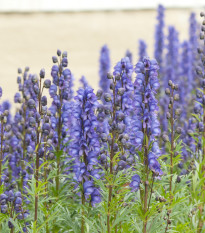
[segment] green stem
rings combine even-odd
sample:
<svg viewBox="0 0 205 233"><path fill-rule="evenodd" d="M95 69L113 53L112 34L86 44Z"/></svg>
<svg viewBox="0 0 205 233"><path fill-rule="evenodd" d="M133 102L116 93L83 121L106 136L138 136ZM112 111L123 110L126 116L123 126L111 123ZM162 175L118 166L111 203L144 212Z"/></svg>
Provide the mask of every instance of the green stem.
<svg viewBox="0 0 205 233"><path fill-rule="evenodd" d="M169 186L170 198L170 206L171 206L173 198L172 191L172 186L173 170L173 164L174 148L174 104L172 101L171 106L171 117L170 121L171 127L171 143L170 160L170 182ZM165 233L167 232L169 228L169 224L171 209L169 211L169 215L168 215L166 227L165 229ZM171 91L172 89L171 94L171 96L173 99L174 102L174 90L172 87Z"/></svg>
<svg viewBox="0 0 205 233"><path fill-rule="evenodd" d="M35 189L35 213L34 220L35 226L37 226L38 212L38 193L37 191L39 183L39 153L38 155L40 144L40 134L39 130L40 126L40 121L38 122L37 133L37 144L36 159L35 170L36 168L35 175L36 182ZM41 77L40 80L40 92L38 96L39 107L38 111L39 109L39 114L41 114Z"/></svg>
<svg viewBox="0 0 205 233"><path fill-rule="evenodd" d="M47 143L45 145L44 156L44 160L45 164L44 169L44 174L45 190L45 198L47 198L48 194L47 195L48 190L47 177L47 165L46 160L47 162L46 157L46 151ZM48 210L47 201L45 201L44 204L46 211L45 222L46 220L46 233L49 233L48 220L47 222L48 218ZM47 137L46 140L47 141Z"/></svg>
<svg viewBox="0 0 205 233"><path fill-rule="evenodd" d="M107 222L107 229L108 233L111 233L110 224L110 207L112 199L112 194L113 186L109 184L109 188L108 201L108 205ZM113 166L114 150L115 134L116 133L112 132L112 140L111 144L110 161L110 171L111 179L113 179ZM113 108L112 121L116 120L115 119L116 110L115 107L115 83L114 81L113 96Z"/></svg>
<svg viewBox="0 0 205 233"><path fill-rule="evenodd" d="M59 195L59 190L60 182L59 184L60 168L60 155L59 153L61 149L61 140L62 124L61 117L62 113L61 112L63 101L62 97L61 90L62 89L58 88L58 94L60 98L60 106L58 112L58 137L57 154L57 170L56 183L56 187L57 195ZM60 67L59 73L59 77L61 77L62 71L62 70Z"/></svg>

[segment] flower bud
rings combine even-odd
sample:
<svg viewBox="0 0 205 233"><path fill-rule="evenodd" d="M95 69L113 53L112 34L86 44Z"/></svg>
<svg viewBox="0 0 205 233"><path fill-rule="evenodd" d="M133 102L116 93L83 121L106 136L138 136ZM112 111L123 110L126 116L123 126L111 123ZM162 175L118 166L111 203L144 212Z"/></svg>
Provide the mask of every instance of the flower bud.
<svg viewBox="0 0 205 233"><path fill-rule="evenodd" d="M57 55L60 56L61 56L61 50L58 49L57 51Z"/></svg>
<svg viewBox="0 0 205 233"><path fill-rule="evenodd" d="M170 79L168 82L169 87L170 86L172 86L172 81Z"/></svg>
<svg viewBox="0 0 205 233"><path fill-rule="evenodd" d="M177 127L176 132L177 134L181 134L182 130L180 127Z"/></svg>
<svg viewBox="0 0 205 233"><path fill-rule="evenodd" d="M25 68L25 72L28 72L30 68L27 66Z"/></svg>
<svg viewBox="0 0 205 233"><path fill-rule="evenodd" d="M4 116L3 121L4 124L8 123L7 122L7 118L8 117Z"/></svg>
<svg viewBox="0 0 205 233"><path fill-rule="evenodd" d="M10 126L9 124L5 126L5 131L8 132L11 130L11 124Z"/></svg>
<svg viewBox="0 0 205 233"><path fill-rule="evenodd" d="M125 144L125 148L128 149L130 149L132 145L132 144L128 142L128 143Z"/></svg>
<svg viewBox="0 0 205 233"><path fill-rule="evenodd" d="M29 126L32 127L32 128L36 126L36 122L34 118L32 117L30 117L29 120Z"/></svg>
<svg viewBox="0 0 205 233"><path fill-rule="evenodd" d="M34 84L38 82L38 78L37 75L33 75L31 79L32 83Z"/></svg>
<svg viewBox="0 0 205 233"><path fill-rule="evenodd" d="M99 89L96 94L96 96L98 97L98 101L102 96L103 92L101 89Z"/></svg>
<svg viewBox="0 0 205 233"><path fill-rule="evenodd" d="M46 88L50 88L51 85L51 81L47 79L47 80L44 81L44 87Z"/></svg>
<svg viewBox="0 0 205 233"><path fill-rule="evenodd" d="M182 111L180 110L182 109L178 108L175 110L175 115L180 115Z"/></svg>
<svg viewBox="0 0 205 233"><path fill-rule="evenodd" d="M45 69L41 69L40 72L40 78L42 78L42 80L45 76Z"/></svg>
<svg viewBox="0 0 205 233"><path fill-rule="evenodd" d="M205 16L204 12L200 12L200 16L203 17Z"/></svg>
<svg viewBox="0 0 205 233"><path fill-rule="evenodd" d="M18 68L18 74L21 74L22 73L22 69L20 68Z"/></svg>
<svg viewBox="0 0 205 233"><path fill-rule="evenodd" d="M118 91L118 95L122 96L125 92L125 88L119 88Z"/></svg>
<svg viewBox="0 0 205 233"><path fill-rule="evenodd" d="M163 134L162 137L162 139L164 142L168 142L169 141L169 137L165 134Z"/></svg>
<svg viewBox="0 0 205 233"><path fill-rule="evenodd" d="M200 40L204 40L204 33L201 32L200 35Z"/></svg>
<svg viewBox="0 0 205 233"><path fill-rule="evenodd" d="M123 112L119 112L121 113L118 113L116 118L119 122L120 121L124 120L125 116Z"/></svg>
<svg viewBox="0 0 205 233"><path fill-rule="evenodd" d="M111 113L111 111L110 106L104 106L104 111L105 115L110 115Z"/></svg>
<svg viewBox="0 0 205 233"><path fill-rule="evenodd" d="M203 75L201 67L198 66L196 69L197 76L198 75Z"/></svg>
<svg viewBox="0 0 205 233"><path fill-rule="evenodd" d="M170 89L168 88L165 89L165 94L168 95L170 95Z"/></svg>
<svg viewBox="0 0 205 233"><path fill-rule="evenodd" d="M177 101L179 101L179 94L175 94L174 96L174 100Z"/></svg>
<svg viewBox="0 0 205 233"><path fill-rule="evenodd" d="M21 84L21 77L17 77L17 83L20 84Z"/></svg>
<svg viewBox="0 0 205 233"><path fill-rule="evenodd" d="M113 77L111 73L107 73L107 79L113 79Z"/></svg>
<svg viewBox="0 0 205 233"><path fill-rule="evenodd" d="M176 181L178 183L182 182L181 181L181 179L178 175Z"/></svg>
<svg viewBox="0 0 205 233"><path fill-rule="evenodd" d="M40 92L40 90L38 86L36 85L35 84L33 89L34 89L35 94L39 94Z"/></svg>
<svg viewBox="0 0 205 233"><path fill-rule="evenodd" d="M57 57L55 56L53 56L52 59L53 63L57 63L58 61Z"/></svg>
<svg viewBox="0 0 205 233"><path fill-rule="evenodd" d="M169 119L171 118L171 116L170 112L167 112L166 114L166 118Z"/></svg>
<svg viewBox="0 0 205 233"><path fill-rule="evenodd" d="M100 136L102 141L105 142L107 141L107 135L104 133L103 132Z"/></svg>
<svg viewBox="0 0 205 233"><path fill-rule="evenodd" d="M114 90L115 87L113 83L110 83L110 90Z"/></svg>
<svg viewBox="0 0 205 233"><path fill-rule="evenodd" d="M68 61L67 57L63 57L62 61L62 65L63 67L67 67L68 65Z"/></svg>
<svg viewBox="0 0 205 233"><path fill-rule="evenodd" d="M176 84L172 83L171 87L174 91L175 87L175 85Z"/></svg>
<svg viewBox="0 0 205 233"><path fill-rule="evenodd" d="M105 93L104 96L104 98L106 102L110 102L112 99L111 94L107 93Z"/></svg>
<svg viewBox="0 0 205 233"><path fill-rule="evenodd" d="M198 55L199 54L200 54L204 51L200 48L197 48Z"/></svg>
<svg viewBox="0 0 205 233"><path fill-rule="evenodd" d="M67 57L67 51L64 51L62 54L62 58Z"/></svg>
<svg viewBox="0 0 205 233"><path fill-rule="evenodd" d="M51 160L53 160L55 157L54 153L52 152L51 151L48 155L48 158Z"/></svg>
<svg viewBox="0 0 205 233"><path fill-rule="evenodd" d="M7 110L5 110L3 114L4 116L8 116L9 115L9 111Z"/></svg>
<svg viewBox="0 0 205 233"><path fill-rule="evenodd" d="M31 109L35 108L36 107L35 102L33 99L30 99L27 103L28 108Z"/></svg>
<svg viewBox="0 0 205 233"><path fill-rule="evenodd" d="M121 78L121 77L118 73L115 77L115 80L120 80Z"/></svg>
<svg viewBox="0 0 205 233"><path fill-rule="evenodd" d="M47 97L46 96L42 96L41 101L42 106L46 106L47 104Z"/></svg>

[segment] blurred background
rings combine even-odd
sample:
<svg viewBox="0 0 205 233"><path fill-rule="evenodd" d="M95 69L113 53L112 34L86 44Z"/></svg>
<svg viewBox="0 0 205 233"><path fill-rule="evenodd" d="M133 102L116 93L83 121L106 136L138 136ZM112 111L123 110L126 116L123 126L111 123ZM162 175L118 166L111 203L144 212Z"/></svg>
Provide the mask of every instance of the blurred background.
<svg viewBox="0 0 205 233"><path fill-rule="evenodd" d="M128 48L133 54L133 62L135 65L139 58L138 53L139 39L145 40L147 44L148 54L151 59L154 55L154 36L157 12L157 7L160 3L165 6L165 21L166 25L174 25L180 33L179 37L181 41L188 38L189 18L191 12L195 12L197 20L201 21L199 14L204 8L204 1L200 0L168 0L164 1L150 0L61 0L0 0L0 85L3 89L3 100L7 99L13 102L13 97L17 89L16 80L18 67L24 68L29 65L31 73L39 73L40 68L45 68L46 72L46 78L50 77L50 72L52 65L52 56L56 54L57 48L68 52L69 67L75 78L75 89L79 86L78 81L83 74L94 89L97 88L99 80L99 59L101 47L106 43L110 51L111 63L113 67L125 54Z"/></svg>

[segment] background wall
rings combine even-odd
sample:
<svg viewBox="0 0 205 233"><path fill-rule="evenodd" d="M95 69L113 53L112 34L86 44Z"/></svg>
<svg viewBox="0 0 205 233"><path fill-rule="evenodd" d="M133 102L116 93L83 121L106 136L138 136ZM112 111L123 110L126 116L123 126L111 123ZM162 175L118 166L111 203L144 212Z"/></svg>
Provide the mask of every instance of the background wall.
<svg viewBox="0 0 205 233"><path fill-rule="evenodd" d="M99 55L101 47L106 43L110 49L111 63L112 67L124 56L127 48L133 53L133 62L135 65L138 60L138 40L141 39L145 40L148 46L149 57L153 58L154 38L154 33L156 21L156 9L142 10L133 10L142 7L149 8L156 7L158 3L156 0L147 1L111 0L72 0L72 5L70 0L65 1L61 0L0 0L0 11L14 12L9 14L3 13L0 14L0 85L3 89L3 100L7 99L13 102L14 94L19 90L16 84L17 68L19 67L23 68L28 65L31 69L31 73L39 73L41 68L45 68L46 72L46 78L50 78L50 73L52 65L52 56L56 54L56 50L68 51L68 55L69 67L75 78L75 90L80 86L78 80L84 75L93 88L97 89L99 81ZM195 8L202 3L198 0L188 1L188 5L186 5L184 0L166 1L166 5L179 5L190 6L194 4L194 8L190 7L185 9L180 8L172 9L168 8L165 13L165 17L166 25L175 25L180 34L180 42L188 38L188 31L190 12L195 11L198 22L202 22L199 14L203 7ZM16 11L36 11L38 12L24 14ZM108 9L111 11L95 11L93 9ZM132 11L117 11L117 9L132 9ZM53 11L66 11L68 10L78 12L52 12ZM94 11L79 12L77 11L85 9ZM53 13L46 13L42 11L50 11ZM115 12L110 10L115 8Z"/></svg>
<svg viewBox="0 0 205 233"><path fill-rule="evenodd" d="M167 7L179 7L183 8L196 7L201 7L205 6L205 2L202 0L160 0L162 1L156 0L0 0L0 11L5 12L20 12L24 11L28 12L39 11L81 11L104 10L118 10L122 9L126 10L145 9L151 9L155 8L160 3Z"/></svg>

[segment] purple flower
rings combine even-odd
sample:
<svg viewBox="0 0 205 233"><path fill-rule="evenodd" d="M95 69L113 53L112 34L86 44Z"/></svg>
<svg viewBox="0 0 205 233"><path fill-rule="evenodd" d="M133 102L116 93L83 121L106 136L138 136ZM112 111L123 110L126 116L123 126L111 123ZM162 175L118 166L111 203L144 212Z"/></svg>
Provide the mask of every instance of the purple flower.
<svg viewBox="0 0 205 233"><path fill-rule="evenodd" d="M110 69L110 53L108 48L107 45L105 45L101 48L100 55L100 67L99 71L100 79L99 85L103 92L108 92L109 90L110 85L110 81L107 79L107 75Z"/></svg>
<svg viewBox="0 0 205 233"><path fill-rule="evenodd" d="M2 97L2 88L0 86L0 97Z"/></svg>
<svg viewBox="0 0 205 233"><path fill-rule="evenodd" d="M92 194L94 190L94 186L93 181L85 181L83 185L84 193L86 195L91 195Z"/></svg>
<svg viewBox="0 0 205 233"><path fill-rule="evenodd" d="M158 8L158 13L157 18L158 22L155 29L155 47L154 56L158 63L161 69L161 65L163 61L163 50L165 46L164 45L165 38L164 33L164 14L165 8L161 5L159 5Z"/></svg>
<svg viewBox="0 0 205 233"><path fill-rule="evenodd" d="M57 86L54 84L52 84L49 89L49 93L52 98L55 96L56 96L57 92Z"/></svg>
<svg viewBox="0 0 205 233"><path fill-rule="evenodd" d="M94 188L94 190L91 194L91 203L94 208L98 202L99 204L101 201L101 196L100 191L96 188Z"/></svg>
<svg viewBox="0 0 205 233"><path fill-rule="evenodd" d="M132 180L129 186L132 188L132 191L138 191L138 190L140 186L140 176L136 174L137 175L132 176Z"/></svg>
<svg viewBox="0 0 205 233"><path fill-rule="evenodd" d="M139 41L139 60L141 61L145 58L143 57L147 57L147 53L146 48L147 50L147 46L145 42L146 41L140 40Z"/></svg>

